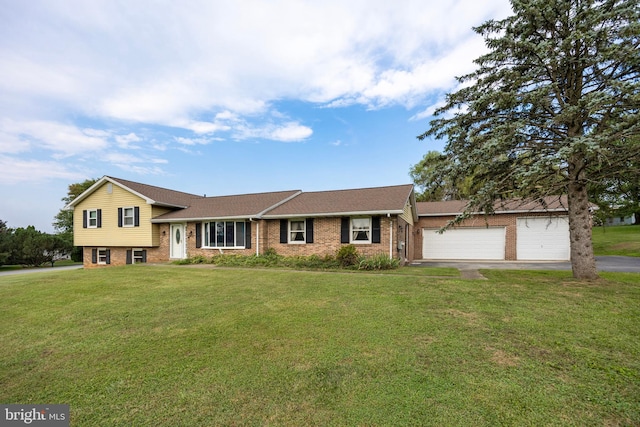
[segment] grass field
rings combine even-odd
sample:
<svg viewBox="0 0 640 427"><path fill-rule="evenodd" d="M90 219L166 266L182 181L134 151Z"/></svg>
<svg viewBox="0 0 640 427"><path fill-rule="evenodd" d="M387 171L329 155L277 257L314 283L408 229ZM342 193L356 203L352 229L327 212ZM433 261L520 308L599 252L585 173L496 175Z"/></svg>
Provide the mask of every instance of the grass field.
<svg viewBox="0 0 640 427"><path fill-rule="evenodd" d="M592 235L595 255L616 255L640 257L640 226L634 225L632 226L620 226L598 227L593 228Z"/></svg>
<svg viewBox="0 0 640 427"><path fill-rule="evenodd" d="M212 269L181 266L130 266L0 278L0 403L70 403L72 426L321 425L539 426L543 425L608 426L640 425L640 274L602 274L604 279L590 283L573 280L570 272L485 271L486 282L412 275L410 268L397 275L322 273L269 270Z"/></svg>

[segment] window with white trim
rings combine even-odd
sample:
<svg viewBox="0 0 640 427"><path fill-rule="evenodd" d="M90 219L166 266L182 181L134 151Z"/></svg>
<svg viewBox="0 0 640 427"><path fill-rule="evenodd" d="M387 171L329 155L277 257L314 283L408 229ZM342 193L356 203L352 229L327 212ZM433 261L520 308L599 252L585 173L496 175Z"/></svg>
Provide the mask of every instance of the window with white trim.
<svg viewBox="0 0 640 427"><path fill-rule="evenodd" d="M126 207L122 209L122 221L123 227L134 227L135 223L134 221L135 217L135 211L133 207Z"/></svg>
<svg viewBox="0 0 640 427"><path fill-rule="evenodd" d="M90 209L92 210L87 210L87 227L90 228L98 228L98 209Z"/></svg>
<svg viewBox="0 0 640 427"><path fill-rule="evenodd" d="M108 250L105 248L98 248L97 251L97 263L100 264L107 264L108 262Z"/></svg>
<svg viewBox="0 0 640 427"><path fill-rule="evenodd" d="M132 249L132 261L134 264L138 263L142 263L146 262L146 251L142 249L139 249L136 248Z"/></svg>
<svg viewBox="0 0 640 427"><path fill-rule="evenodd" d="M204 247L227 248L246 248L246 229L244 221L216 221L203 224L204 230Z"/></svg>
<svg viewBox="0 0 640 427"><path fill-rule="evenodd" d="M289 243L306 243L306 220L289 220Z"/></svg>
<svg viewBox="0 0 640 427"><path fill-rule="evenodd" d="M350 226L351 243L371 243L371 217L352 217L350 222Z"/></svg>

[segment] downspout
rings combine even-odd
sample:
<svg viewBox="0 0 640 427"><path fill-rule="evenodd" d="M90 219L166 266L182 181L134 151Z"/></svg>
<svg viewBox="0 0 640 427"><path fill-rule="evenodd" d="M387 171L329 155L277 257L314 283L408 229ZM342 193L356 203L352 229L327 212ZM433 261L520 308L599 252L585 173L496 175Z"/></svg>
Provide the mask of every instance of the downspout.
<svg viewBox="0 0 640 427"><path fill-rule="evenodd" d="M389 252L389 258L392 259L393 259L393 220L390 213L388 213L387 216L390 220L390 233Z"/></svg>

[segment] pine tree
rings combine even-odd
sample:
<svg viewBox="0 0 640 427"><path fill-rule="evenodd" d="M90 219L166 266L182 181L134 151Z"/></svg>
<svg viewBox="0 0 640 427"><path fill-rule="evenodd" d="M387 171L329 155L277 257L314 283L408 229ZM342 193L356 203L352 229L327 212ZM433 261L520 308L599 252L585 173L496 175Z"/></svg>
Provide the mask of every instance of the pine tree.
<svg viewBox="0 0 640 427"><path fill-rule="evenodd" d="M568 202L572 269L575 278L591 279L598 278L591 240L591 222L588 186L625 173L624 164L639 164L640 146L636 137L640 132L640 0L511 0L514 15L502 20L490 20L473 30L484 37L489 52L476 60L477 70L458 79L462 88L448 95L446 105L438 110L428 130L417 138L422 140L430 136L447 139L445 150L448 162L445 172L454 176L475 175L482 185L472 197L468 208L490 210L495 200L515 196L537 198L547 195L567 194Z"/></svg>

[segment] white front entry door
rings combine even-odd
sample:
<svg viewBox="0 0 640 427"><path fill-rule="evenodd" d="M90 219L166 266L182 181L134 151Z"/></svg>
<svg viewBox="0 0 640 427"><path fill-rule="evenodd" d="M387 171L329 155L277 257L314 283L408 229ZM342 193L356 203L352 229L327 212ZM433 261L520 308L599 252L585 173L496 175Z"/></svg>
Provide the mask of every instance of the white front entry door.
<svg viewBox="0 0 640 427"><path fill-rule="evenodd" d="M170 229L170 258L175 259L182 259L186 258L185 228L186 228L184 224L171 224Z"/></svg>

